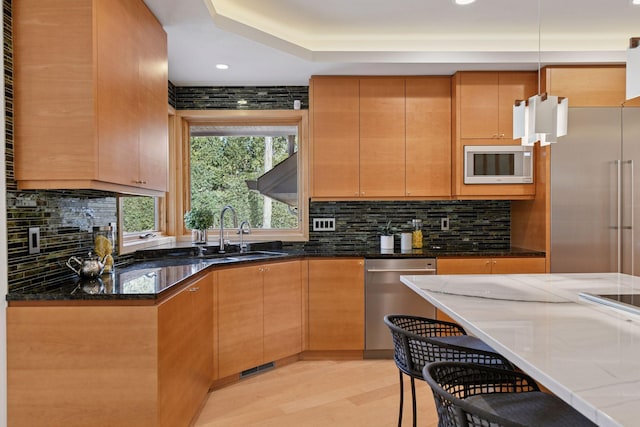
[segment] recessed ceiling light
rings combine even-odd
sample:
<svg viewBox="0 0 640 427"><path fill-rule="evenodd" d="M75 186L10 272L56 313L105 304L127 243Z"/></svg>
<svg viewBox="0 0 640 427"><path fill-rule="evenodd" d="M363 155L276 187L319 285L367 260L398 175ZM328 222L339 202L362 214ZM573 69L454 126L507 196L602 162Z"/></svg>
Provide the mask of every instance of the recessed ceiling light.
<svg viewBox="0 0 640 427"><path fill-rule="evenodd" d="M227 70L229 67L229 65L225 64L216 64L216 68L222 70Z"/></svg>
<svg viewBox="0 0 640 427"><path fill-rule="evenodd" d="M630 2L634 5L640 5L640 0L633 0Z"/></svg>
<svg viewBox="0 0 640 427"><path fill-rule="evenodd" d="M455 0L455 3L459 5L467 5L475 2L477 0ZM633 0L635 1L637 0Z"/></svg>

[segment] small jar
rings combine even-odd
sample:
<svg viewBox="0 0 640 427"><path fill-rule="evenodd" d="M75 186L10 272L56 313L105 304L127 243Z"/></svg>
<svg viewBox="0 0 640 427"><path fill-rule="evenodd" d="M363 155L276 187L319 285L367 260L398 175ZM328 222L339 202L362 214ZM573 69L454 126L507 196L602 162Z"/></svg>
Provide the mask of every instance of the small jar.
<svg viewBox="0 0 640 427"><path fill-rule="evenodd" d="M115 244L114 231L112 226L97 226L93 228L93 232L94 252L105 265L103 272L103 274L111 273L113 269L114 260L112 255L115 250Z"/></svg>
<svg viewBox="0 0 640 427"><path fill-rule="evenodd" d="M412 234L412 247L415 249L419 249L423 247L423 240L422 223L422 219L413 219L412 222L413 229Z"/></svg>

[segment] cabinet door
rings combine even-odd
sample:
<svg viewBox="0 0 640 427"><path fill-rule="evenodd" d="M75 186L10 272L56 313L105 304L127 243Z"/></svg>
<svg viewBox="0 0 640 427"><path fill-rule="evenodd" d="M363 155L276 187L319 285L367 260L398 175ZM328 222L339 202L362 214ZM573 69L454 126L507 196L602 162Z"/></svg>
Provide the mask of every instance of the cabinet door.
<svg viewBox="0 0 640 427"><path fill-rule="evenodd" d="M302 349L302 298L301 261L291 261L264 265L264 353L263 357L264 363L280 359L300 353Z"/></svg>
<svg viewBox="0 0 640 427"><path fill-rule="evenodd" d="M309 269L308 308L309 350L364 350L364 262L360 259L333 259L323 260L317 259L308 261Z"/></svg>
<svg viewBox="0 0 640 427"><path fill-rule="evenodd" d="M527 72L499 72L499 94L498 131L499 137L506 140L512 144L519 144L519 141L513 141L513 106L516 99L525 100L537 93L537 73Z"/></svg>
<svg viewBox="0 0 640 427"><path fill-rule="evenodd" d="M258 266L224 270L219 271L217 279L218 301L218 361L219 377L222 378L262 364L263 346L263 278Z"/></svg>
<svg viewBox="0 0 640 427"><path fill-rule="evenodd" d="M405 195L405 92L404 79L389 78L360 79L360 195L366 197L388 197Z"/></svg>
<svg viewBox="0 0 640 427"><path fill-rule="evenodd" d="M191 298L190 303L191 316L192 320L190 326L194 330L193 359L190 374L191 396L192 394L191 404L192 414L195 414L206 396L211 385L213 362L213 347L212 343L213 337L213 281L214 273L210 273L187 289Z"/></svg>
<svg viewBox="0 0 640 427"><path fill-rule="evenodd" d="M336 78L312 78L311 83L313 112L312 123L312 197L356 197L359 193L359 82L357 78Z"/></svg>
<svg viewBox="0 0 640 427"><path fill-rule="evenodd" d="M407 78L406 83L406 196L421 197L450 197L451 190L451 82L449 77Z"/></svg>
<svg viewBox="0 0 640 427"><path fill-rule="evenodd" d="M190 420L194 412L193 388L191 383L193 376L191 372L196 356L194 350L194 345L197 328L192 324L193 319L191 315L191 293L185 290L164 301L158 308L158 395L159 424L165 427L183 425Z"/></svg>
<svg viewBox="0 0 640 427"><path fill-rule="evenodd" d="M460 139L504 139L504 143L513 144L513 107L515 99L527 99L537 92L537 73L531 72L461 72L459 81L460 101Z"/></svg>
<svg viewBox="0 0 640 427"><path fill-rule="evenodd" d="M157 20L143 3L139 3L139 17L134 28L137 35L138 57L138 99L140 128L139 129L139 173L140 187L161 191L166 191L168 174L168 94L167 57L167 37L161 26L157 25Z"/></svg>
<svg viewBox="0 0 640 427"><path fill-rule="evenodd" d="M545 258L541 257L523 257L519 258L493 258L492 263L492 274L514 274L537 273L545 273Z"/></svg>
<svg viewBox="0 0 640 427"><path fill-rule="evenodd" d="M437 274L491 274L491 258L473 257L468 258L439 258L437 261Z"/></svg>
<svg viewBox="0 0 640 427"><path fill-rule="evenodd" d="M136 32L131 30L137 26L135 18L137 3L127 0L116 0L111 2L95 2L97 9L97 84L98 150L98 177L101 181L132 186L136 186L140 180L139 175L139 158L138 141L139 127L138 96L138 66L136 40ZM118 60L113 60L116 51Z"/></svg>
<svg viewBox="0 0 640 427"><path fill-rule="evenodd" d="M499 74L496 72L461 72L459 81L460 101L459 111L460 115L459 119L460 123L460 138L464 139L468 138L471 139L478 138L483 139L498 138L499 96L498 90L499 80Z"/></svg>

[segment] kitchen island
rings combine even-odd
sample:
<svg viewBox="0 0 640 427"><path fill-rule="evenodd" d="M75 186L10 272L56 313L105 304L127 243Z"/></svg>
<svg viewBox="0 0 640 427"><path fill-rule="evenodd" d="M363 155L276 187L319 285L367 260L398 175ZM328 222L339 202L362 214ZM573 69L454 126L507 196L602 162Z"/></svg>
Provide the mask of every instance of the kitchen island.
<svg viewBox="0 0 640 427"><path fill-rule="evenodd" d="M636 426L640 417L640 315L585 300L579 294L584 291L593 294L640 293L640 277L614 273L591 274L477 275L402 276L402 282L458 322L470 333L482 339L524 371L600 426Z"/></svg>

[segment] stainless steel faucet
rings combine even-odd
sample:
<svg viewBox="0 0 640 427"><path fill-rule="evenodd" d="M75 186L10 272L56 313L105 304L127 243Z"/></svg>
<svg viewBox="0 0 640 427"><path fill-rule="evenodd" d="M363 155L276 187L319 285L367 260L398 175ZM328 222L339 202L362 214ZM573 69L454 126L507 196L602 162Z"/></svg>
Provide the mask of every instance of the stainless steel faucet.
<svg viewBox="0 0 640 427"><path fill-rule="evenodd" d="M237 215L235 210L231 205L227 205L221 210L220 221L220 236L219 253L225 253L224 228L224 215L228 209L232 212L233 216L234 227L238 227Z"/></svg>
<svg viewBox="0 0 640 427"><path fill-rule="evenodd" d="M250 234L251 232L251 228L249 222L246 220L240 223L238 232L240 235L240 252L245 252L247 247L247 244L245 243L243 238L244 234ZM245 232L244 228L245 224L247 228Z"/></svg>

